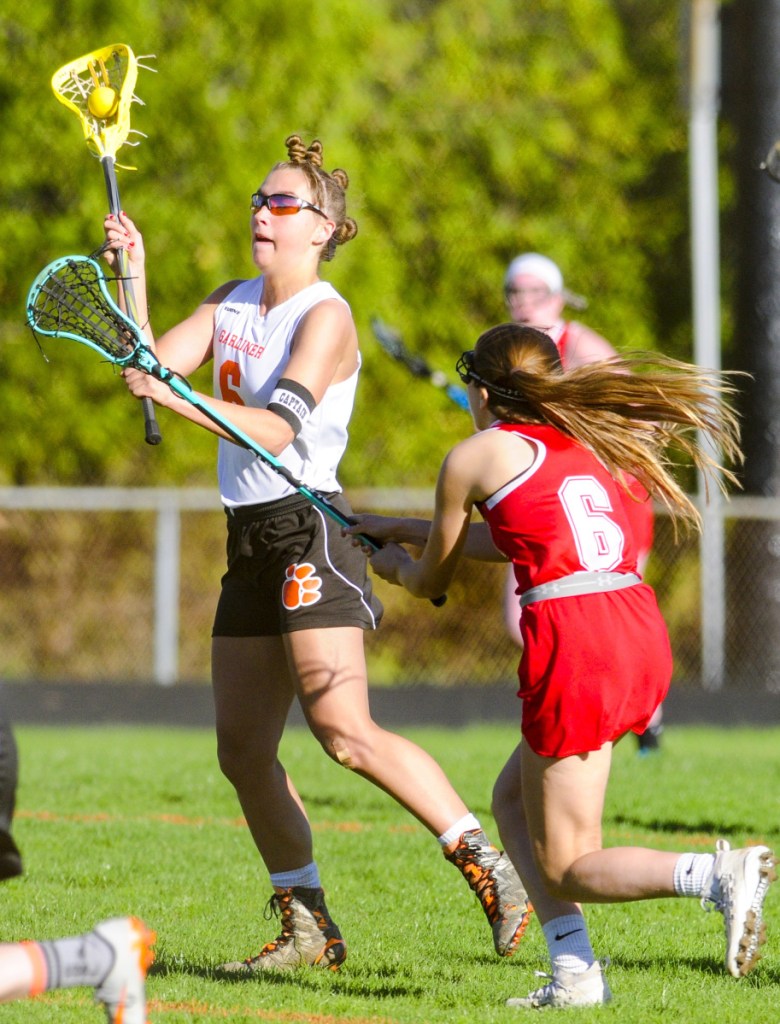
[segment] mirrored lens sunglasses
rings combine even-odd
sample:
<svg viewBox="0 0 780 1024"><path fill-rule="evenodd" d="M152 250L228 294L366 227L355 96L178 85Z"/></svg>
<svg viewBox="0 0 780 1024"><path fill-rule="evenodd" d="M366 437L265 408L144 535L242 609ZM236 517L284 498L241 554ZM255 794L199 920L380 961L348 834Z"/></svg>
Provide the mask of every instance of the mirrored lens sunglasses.
<svg viewBox="0 0 780 1024"><path fill-rule="evenodd" d="M251 209L256 212L267 206L271 214L275 216L288 216L297 215L302 209L310 209L327 219L327 214L316 206L306 200L292 195L280 194L265 195L260 192L255 192L251 198Z"/></svg>

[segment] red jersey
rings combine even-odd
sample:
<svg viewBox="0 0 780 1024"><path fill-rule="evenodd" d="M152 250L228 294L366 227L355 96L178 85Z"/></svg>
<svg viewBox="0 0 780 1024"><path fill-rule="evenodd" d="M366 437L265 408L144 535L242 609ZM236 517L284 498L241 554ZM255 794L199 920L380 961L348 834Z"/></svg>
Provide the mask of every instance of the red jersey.
<svg viewBox="0 0 780 1024"><path fill-rule="evenodd" d="M525 740L542 757L563 757L599 749L631 730L642 733L668 690L673 665L667 632L651 587L641 583L619 590L537 600L524 607L520 622L524 648L518 671L523 710L522 729ZM513 433L531 443L537 455L532 466L478 505L498 549L512 561L520 592L581 571L636 573L636 547L621 488L593 452L551 426L501 423L492 428Z"/></svg>
<svg viewBox="0 0 780 1024"><path fill-rule="evenodd" d="M637 572L637 554L632 528L625 510L622 489L595 455L572 438L551 426L500 422L493 428L518 435L533 446L537 453L533 465L478 506L498 549L513 562L520 591L581 571Z"/></svg>

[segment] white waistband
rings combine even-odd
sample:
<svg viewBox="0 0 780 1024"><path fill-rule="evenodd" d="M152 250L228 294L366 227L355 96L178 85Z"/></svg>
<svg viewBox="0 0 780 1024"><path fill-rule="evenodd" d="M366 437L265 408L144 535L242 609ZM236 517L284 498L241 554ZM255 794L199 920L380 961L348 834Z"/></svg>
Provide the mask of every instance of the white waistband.
<svg viewBox="0 0 780 1024"><path fill-rule="evenodd" d="M642 583L641 578L635 573L624 573L597 571L585 571L571 574L532 588L522 594L520 598L521 608L536 601L569 596L577 596L621 589Z"/></svg>

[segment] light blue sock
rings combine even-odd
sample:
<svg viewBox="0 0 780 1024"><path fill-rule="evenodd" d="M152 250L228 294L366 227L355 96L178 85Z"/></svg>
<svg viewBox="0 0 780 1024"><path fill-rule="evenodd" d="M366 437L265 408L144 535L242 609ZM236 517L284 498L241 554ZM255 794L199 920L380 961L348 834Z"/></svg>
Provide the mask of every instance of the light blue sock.
<svg viewBox="0 0 780 1024"><path fill-rule="evenodd" d="M590 943L587 927L583 916L578 914L559 916L543 925L543 930L553 967L553 972L556 968L575 974L585 972L595 961L595 956Z"/></svg>
<svg viewBox="0 0 780 1024"><path fill-rule="evenodd" d="M275 872L270 874L270 881L275 888L284 889L294 887L321 888L320 878L316 862L312 862L301 868L283 872Z"/></svg>

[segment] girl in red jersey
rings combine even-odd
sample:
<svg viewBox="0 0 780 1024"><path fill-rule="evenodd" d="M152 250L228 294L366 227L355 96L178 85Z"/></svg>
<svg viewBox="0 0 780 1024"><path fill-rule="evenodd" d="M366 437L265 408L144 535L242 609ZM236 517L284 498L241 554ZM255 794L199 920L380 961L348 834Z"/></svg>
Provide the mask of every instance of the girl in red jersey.
<svg viewBox="0 0 780 1024"><path fill-rule="evenodd" d="M590 943L580 904L690 895L713 903L725 918L727 969L738 978L754 967L763 938L762 905L770 881L775 877L773 853L764 845L732 851L719 839L715 854L674 853L638 848L602 848L602 814L613 746L626 732L643 730L668 689L672 665L666 629L652 591L637 575L636 551L617 480L628 470L675 516L698 524L698 513L669 472L665 451L673 444L704 470L720 469L688 433L704 431L726 457L739 459L737 423L721 398L732 389L705 371L659 356L563 370L557 348L545 333L515 322L488 329L458 363L478 431L449 452L439 473L433 522L362 516L354 529L390 543L370 556L373 569L383 578L427 599L447 590L460 556L511 561L522 597L524 648L519 668L523 742L513 751L494 788L493 807L503 842L527 888L545 934L553 967L548 982L525 998L508 1000L513 1007L594 1005L609 1001L610 990ZM421 557L415 561L401 543L423 545ZM471 524L474 507L486 522Z"/></svg>
<svg viewBox="0 0 780 1024"><path fill-rule="evenodd" d="M504 282L504 293L511 320L542 330L551 337L557 347L563 368L568 369L594 362L615 358L618 354L611 344L601 335L579 322L563 319L566 305L576 309L585 309L588 301L566 289L560 267L548 257L534 252L526 252L515 257L508 266ZM621 493L637 547L637 563L639 572L642 576L652 547L654 531L653 503L639 481L629 475L625 478L629 486ZM522 644L518 599L513 574L508 575L504 604L505 622L509 635L518 645ZM637 735L639 753L645 754L657 749L662 728L662 705L659 705L646 730Z"/></svg>

